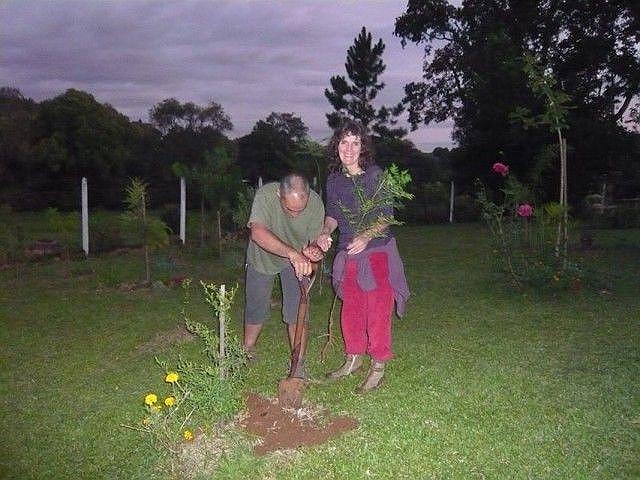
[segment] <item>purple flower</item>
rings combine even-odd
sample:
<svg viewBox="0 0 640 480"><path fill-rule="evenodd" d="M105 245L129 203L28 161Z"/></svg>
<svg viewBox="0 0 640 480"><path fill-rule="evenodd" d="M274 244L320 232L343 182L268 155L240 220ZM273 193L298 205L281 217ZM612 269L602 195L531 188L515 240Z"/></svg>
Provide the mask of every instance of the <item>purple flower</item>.
<svg viewBox="0 0 640 480"><path fill-rule="evenodd" d="M533 215L533 207L530 205L525 203L518 206L517 211L516 211L519 216L527 218Z"/></svg>
<svg viewBox="0 0 640 480"><path fill-rule="evenodd" d="M506 165L499 162L495 162L492 167L493 171L500 174L504 177L505 176L509 173L509 167Z"/></svg>

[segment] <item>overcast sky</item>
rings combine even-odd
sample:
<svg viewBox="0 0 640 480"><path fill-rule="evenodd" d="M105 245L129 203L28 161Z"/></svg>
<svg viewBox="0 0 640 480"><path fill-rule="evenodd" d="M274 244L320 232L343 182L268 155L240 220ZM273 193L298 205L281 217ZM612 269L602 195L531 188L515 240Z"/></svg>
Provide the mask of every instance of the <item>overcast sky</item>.
<svg viewBox="0 0 640 480"><path fill-rule="evenodd" d="M388 105L401 100L404 84L421 78L422 49L412 44L402 49L399 38L393 36L394 20L405 10L406 0L331 1L327 0L267 1L92 1L5 0L0 3L0 84L19 88L25 96L38 101L56 96L70 87L88 91L100 102L107 102L133 120L148 121L148 111L155 104L168 97L203 105L213 100L222 105L234 123L233 138L248 133L256 122L272 112L292 112L302 118L314 139L321 141L329 135L325 115L331 108L323 93L332 75L346 75L344 67L347 50L363 26L387 44L383 59L388 67L381 78L387 84L377 100ZM451 145L449 125L440 125L411 132L408 138L424 150Z"/></svg>

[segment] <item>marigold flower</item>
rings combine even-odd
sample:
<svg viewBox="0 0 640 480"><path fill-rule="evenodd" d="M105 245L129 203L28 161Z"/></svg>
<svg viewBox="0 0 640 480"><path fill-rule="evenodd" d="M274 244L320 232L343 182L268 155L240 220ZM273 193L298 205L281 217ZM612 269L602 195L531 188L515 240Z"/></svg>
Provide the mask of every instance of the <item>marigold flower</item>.
<svg viewBox="0 0 640 480"><path fill-rule="evenodd" d="M154 405L157 401L157 395L151 393L147 395L146 394L144 401L145 404L149 406L150 406Z"/></svg>
<svg viewBox="0 0 640 480"><path fill-rule="evenodd" d="M519 216L527 218L533 215L533 207L530 205L525 203L518 206L517 211L517 213Z"/></svg>
<svg viewBox="0 0 640 480"><path fill-rule="evenodd" d="M171 396L166 398L165 397L164 404L168 407L170 407L175 405L175 397Z"/></svg>
<svg viewBox="0 0 640 480"><path fill-rule="evenodd" d="M174 372L170 372L166 375L165 380L165 382L170 383L175 383L179 378L179 377L178 373Z"/></svg>
<svg viewBox="0 0 640 480"><path fill-rule="evenodd" d="M186 430L183 432L183 436L186 441L190 441L193 440L194 436L192 432L190 430Z"/></svg>
<svg viewBox="0 0 640 480"><path fill-rule="evenodd" d="M493 171L503 176L503 177L506 176L509 172L509 167L506 165L499 162L495 162L492 167Z"/></svg>

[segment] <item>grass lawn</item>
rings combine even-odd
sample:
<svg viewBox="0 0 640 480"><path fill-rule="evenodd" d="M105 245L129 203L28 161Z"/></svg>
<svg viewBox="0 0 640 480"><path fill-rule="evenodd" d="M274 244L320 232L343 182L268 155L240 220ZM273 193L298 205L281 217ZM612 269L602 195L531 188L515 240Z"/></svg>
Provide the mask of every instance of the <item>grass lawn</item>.
<svg viewBox="0 0 640 480"><path fill-rule="evenodd" d="M412 293L406 317L394 323L396 359L389 364L385 386L365 397L352 394L359 378L331 384L310 384L305 399L359 419L360 427L321 446L255 458L245 434L234 433L230 449L222 456L216 475L202 478L299 479L387 479L472 478L627 479L640 478L640 230L596 232L597 248L582 255L594 275L602 276L608 287L558 295L506 291L493 270L486 235L479 225L404 227L397 233ZM181 290L121 292L117 283L144 278L141 256L124 254L72 262L70 266L51 261L0 271L0 394L2 427L0 478L31 479L144 479L167 478L146 438L119 425L140 420L144 393L162 387L161 372L154 362L155 355L173 362L180 355L196 355L202 347L197 341L171 344L169 334L180 324ZM248 381L250 390L275 397L278 380L286 374L286 346L278 312L274 310L259 343L260 362L251 368ZM180 253L173 271L220 284L242 282L239 250L226 250L222 259L193 252ZM318 360L333 295L325 281L321 294L317 284L312 294L312 333L308 361L314 378L341 363L341 344L332 349L326 365ZM235 332L240 333L242 291L233 309ZM196 319L207 321L205 304L194 306ZM170 275L165 264L157 264L156 277Z"/></svg>

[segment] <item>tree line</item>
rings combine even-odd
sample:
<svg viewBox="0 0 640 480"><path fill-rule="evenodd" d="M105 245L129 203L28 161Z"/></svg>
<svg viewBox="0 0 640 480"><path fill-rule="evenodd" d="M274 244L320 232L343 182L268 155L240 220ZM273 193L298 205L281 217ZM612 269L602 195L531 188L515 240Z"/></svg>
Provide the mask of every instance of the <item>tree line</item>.
<svg viewBox="0 0 640 480"><path fill-rule="evenodd" d="M411 172L414 198L407 215L429 220L429 204L447 198L446 184L454 179L458 191L472 193L476 177L491 185L490 166L497 161L508 163L519 178L527 180L541 200L557 199L559 166L555 138L545 125L518 121L518 115L528 111L533 119L545 109L541 99L529 89L524 58L535 58L540 69L552 75L569 104L566 127L570 203L576 206L585 194L599 192L602 183L617 183L618 195L640 195L640 136L637 131L640 109L639 10L631 0L588 2L572 0L539 0L531 3L506 0L479 0L455 6L444 0L410 1L395 22L395 34L403 44L411 42L424 47L423 79L407 84L404 97L393 105L378 105L377 96L384 87L384 44L363 27L346 53L345 73L331 76L324 94L329 103L328 126L335 129L345 117L357 119L370 129L381 166L395 163ZM131 121L110 105L98 102L90 93L74 89L40 103L24 97L17 88L0 88L0 202L24 209L38 209L51 205L72 209L77 203L76 186L83 175L91 179L94 206L121 208L123 187L130 176L145 179L155 204L174 203L177 195L166 186L176 183L177 176L186 176L192 184L190 205L221 207L232 205L247 185L255 185L259 176L269 181L294 168L323 186L326 173L325 147L309 137L304 120L293 113L275 112L257 121L249 134L231 140L232 120L219 103L212 101L205 105L165 98L150 109L148 122ZM398 123L405 110L412 129L442 121L453 121L456 148L422 152L405 138L407 131Z"/></svg>
<svg viewBox="0 0 640 480"><path fill-rule="evenodd" d="M554 76L557 86L568 98L567 130L569 198L575 206L585 194L599 192L601 183L617 183L620 195L640 195L640 142L638 132L640 117L640 9L637 2L630 0L588 1L578 0L541 0L526 2L510 0L478 0L455 6L444 0L409 0L405 11L396 19L394 32L404 45L411 42L424 48L423 79L406 85L404 100L412 128L451 119L455 122L454 137L458 145L453 164L457 181L466 183L483 176L493 162L500 161L508 163L519 178L526 179L545 198L557 197L558 166L554 135L544 124L525 129L514 118L514 113L525 110L537 114L544 111L543 100L533 93L527 84L526 57L535 57L541 71Z"/></svg>

